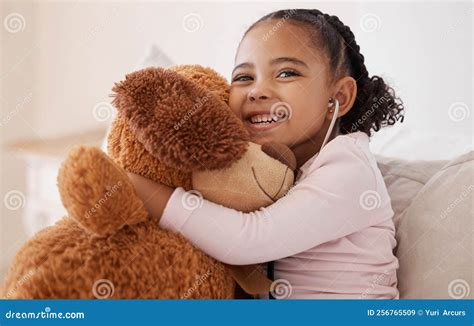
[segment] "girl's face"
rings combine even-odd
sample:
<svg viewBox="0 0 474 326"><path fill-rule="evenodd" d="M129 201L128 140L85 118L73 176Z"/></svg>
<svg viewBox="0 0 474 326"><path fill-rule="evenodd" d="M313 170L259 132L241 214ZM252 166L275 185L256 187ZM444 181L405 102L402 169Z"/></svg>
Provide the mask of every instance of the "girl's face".
<svg viewBox="0 0 474 326"><path fill-rule="evenodd" d="M288 22L283 22L279 20L268 20L260 23L247 33L241 42L235 59L235 68L232 74L229 104L232 110L241 118L250 134L252 141L261 144L271 141L282 143L293 149L298 159L298 151L308 152L310 148L314 155L319 149L318 144L322 144L329 122L327 118L328 106L328 101L331 95L327 86L326 60L311 44L311 40L303 29Z"/></svg>

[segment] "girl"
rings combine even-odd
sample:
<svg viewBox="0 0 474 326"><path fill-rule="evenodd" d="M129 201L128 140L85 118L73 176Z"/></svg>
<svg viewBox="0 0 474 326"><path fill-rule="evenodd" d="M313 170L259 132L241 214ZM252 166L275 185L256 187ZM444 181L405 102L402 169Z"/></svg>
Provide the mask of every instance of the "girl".
<svg viewBox="0 0 474 326"><path fill-rule="evenodd" d="M221 262L236 265L245 265L274 261L274 278L286 287L284 298L398 298L396 270L399 262L392 252L396 244L392 208L383 178L369 149L371 130L378 131L381 126L392 125L403 116L403 104L381 78L376 76L369 77L362 55L350 29L335 16L324 14L318 10L295 9L277 11L266 15L251 26L244 35L239 45L232 74L229 106L241 118L255 143L278 142L289 146L295 154L299 171L293 188L288 194L270 206L251 213L244 213L204 200L199 208L190 211L182 205L183 197L190 195L181 188L173 189L130 173L130 177L151 215L159 218L159 226L180 233L200 249ZM285 107L286 115L275 114L274 109L281 106Z"/></svg>

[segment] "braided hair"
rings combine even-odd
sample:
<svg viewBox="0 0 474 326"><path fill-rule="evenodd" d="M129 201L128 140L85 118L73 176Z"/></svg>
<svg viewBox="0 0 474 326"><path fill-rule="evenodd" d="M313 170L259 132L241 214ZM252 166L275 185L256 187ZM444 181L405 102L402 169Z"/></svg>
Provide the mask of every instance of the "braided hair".
<svg viewBox="0 0 474 326"><path fill-rule="evenodd" d="M394 90L384 82L383 78L376 76L370 77L364 62L364 57L360 52L360 48L356 41L353 33L348 26L344 25L337 16L332 16L315 9L289 9L276 11L266 15L251 25L245 32L244 36L254 27L261 22L273 19L293 23L304 27L309 34L313 45L318 49L322 49L329 59L329 66L331 75L329 80L333 81L346 76L351 76L356 80L357 88L356 99L352 108L345 115L340 118L339 129L340 134L362 131L371 137L371 130L377 131L382 127L395 124L399 120L403 121L403 114L404 108L403 103L395 94Z"/></svg>

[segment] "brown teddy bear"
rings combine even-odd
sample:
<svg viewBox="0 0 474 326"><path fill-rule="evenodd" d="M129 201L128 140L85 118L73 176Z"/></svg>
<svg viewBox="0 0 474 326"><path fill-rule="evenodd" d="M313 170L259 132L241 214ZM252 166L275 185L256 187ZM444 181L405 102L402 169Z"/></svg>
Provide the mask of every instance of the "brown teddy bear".
<svg viewBox="0 0 474 326"><path fill-rule="evenodd" d="M2 297L9 298L212 298L219 299L239 297L236 280L242 289L252 294L267 291L271 283L257 266L230 266L219 262L200 251L179 234L160 228L155 220L149 216L125 172L131 172L174 187L183 186L190 194L184 204L191 210L204 197L218 203L244 211L251 211L271 203L286 193L293 183L293 173L296 163L293 153L285 145L273 144L258 145L249 142L249 137L241 121L233 114L228 106L229 86L225 79L211 69L193 65L181 65L170 69L148 68L127 75L125 80L115 84L113 103L118 112L108 137L108 156L97 148L80 146L72 150L59 171L58 184L62 201L69 214L54 225L39 232L19 250L7 275L2 291Z"/></svg>

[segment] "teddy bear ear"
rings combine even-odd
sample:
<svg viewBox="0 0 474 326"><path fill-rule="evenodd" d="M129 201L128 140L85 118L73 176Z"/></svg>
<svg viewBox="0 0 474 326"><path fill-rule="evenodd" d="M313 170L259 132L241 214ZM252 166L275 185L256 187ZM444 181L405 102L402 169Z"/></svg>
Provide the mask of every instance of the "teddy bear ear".
<svg viewBox="0 0 474 326"><path fill-rule="evenodd" d="M248 146L249 136L242 122L230 109L227 104L216 92L200 85L176 71L161 68L151 67L126 75L125 80L115 84L112 90L116 93L112 103L126 120L133 132L149 153L169 167L184 171L208 170L224 168L242 157Z"/></svg>
<svg viewBox="0 0 474 326"><path fill-rule="evenodd" d="M218 97L218 98L228 104L229 99L230 89L229 85L226 79L214 70L211 68L198 65L176 65L169 68L192 82L197 85L199 85L212 93Z"/></svg>

